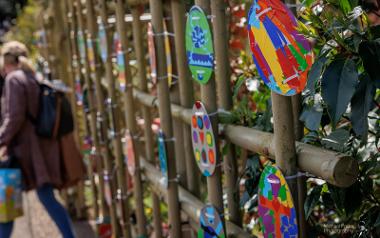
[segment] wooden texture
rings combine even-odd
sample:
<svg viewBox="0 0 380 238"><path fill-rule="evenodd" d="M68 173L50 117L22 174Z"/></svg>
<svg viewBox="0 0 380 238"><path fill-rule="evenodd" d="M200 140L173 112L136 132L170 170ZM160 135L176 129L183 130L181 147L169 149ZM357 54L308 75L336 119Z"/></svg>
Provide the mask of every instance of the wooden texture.
<svg viewBox="0 0 380 238"><path fill-rule="evenodd" d="M146 218L144 212L144 208L143 199L144 201L141 176L140 169L139 156L141 148L139 141L136 137L138 133L136 120L135 109L135 104L133 96L133 92L132 77L130 68L129 63L129 57L127 53L125 53L124 56L125 67L126 85L126 90L124 93L124 102L127 119L127 127L132 136L133 140L133 144L135 155L135 162L136 170L133 176L134 182L134 195L136 207L136 212L138 227L138 237L147 236L146 225ZM125 26L124 18L126 6L124 0L116 0L116 19L117 31L119 35L121 42L123 52L128 52L129 44L127 37L126 24Z"/></svg>
<svg viewBox="0 0 380 238"><path fill-rule="evenodd" d="M218 103L219 107L225 110L231 110L233 106L231 84L231 78L229 56L227 27L226 4L224 0L212 0L211 5L212 15L215 16L213 23L213 29L215 37L214 36L214 41L216 64L215 75L216 75L218 98ZM240 211L240 196L239 191L236 187L238 183L238 168L235 151L235 147L227 141L225 141L225 145L228 149L226 155L223 155L224 159L225 187L226 185L228 203L229 219L236 224L242 226L242 219Z"/></svg>
<svg viewBox="0 0 380 238"><path fill-rule="evenodd" d="M171 237L181 237L181 225L180 212L178 198L178 187L175 157L175 153L173 139L173 127L170 103L168 82L166 79L167 74L166 69L166 65L164 45L164 38L161 36L155 37L156 53L157 57L158 99L161 102L159 106L159 112L162 132L164 132L165 138L169 139L166 144L168 159L167 163L168 165L168 177L169 183L168 190L169 220L169 224L171 228L169 231ZM161 0L150 0L150 9L152 16L152 21L153 31L156 33L163 33L163 8ZM164 80L160 80L161 77Z"/></svg>
<svg viewBox="0 0 380 238"><path fill-rule="evenodd" d="M177 36L174 38L175 44L175 52L176 56L179 80L179 84L180 104L185 107L191 108L194 101L193 94L193 87L192 80L187 63L185 44L185 29L186 27L184 15L185 15L185 6L183 1L177 0L171 0L171 6L173 22L174 34ZM182 124L183 136L183 141L185 153L184 154L185 162L186 164L187 188L190 192L199 197L200 193L199 183L200 181L200 174L196 167L195 161L193 157L193 152L191 144L191 130L188 125Z"/></svg>
<svg viewBox="0 0 380 238"><path fill-rule="evenodd" d="M303 143L299 142L295 143L297 150L297 164L301 171L306 171L325 180L334 185L341 187L347 187L351 185L355 182L358 175L359 169L358 163L350 156ZM255 129L241 126L231 125L224 125L221 133L232 143L245 149L275 158L274 134L260 131ZM173 104L171 106L173 117L181 118L185 122L190 124L191 120L192 110ZM134 94L138 101L144 104L144 105L155 106L159 105L159 101L150 95L139 91L135 91Z"/></svg>
<svg viewBox="0 0 380 238"><path fill-rule="evenodd" d="M104 176L103 179L106 177L110 178L111 199L113 200L115 196L117 188L116 182L113 177L114 177L113 171L114 171L111 159L111 154L108 147L109 143L108 132L110 125L106 112L104 91L101 82L101 69L99 68L100 62L100 58L95 49L96 49L97 33L96 14L94 10L95 4L94 0L87 0L86 3L86 9L88 36L91 40L92 47L95 53L94 61L95 67L95 72L91 72L90 67L85 71L90 74L92 79L95 84L97 105L97 124L100 124L100 128L96 128L99 134L99 138L100 150L105 168L104 172L99 175ZM112 203L109 207L109 212L111 220L112 230L113 234L117 236L119 233L118 225L118 221L116 213L116 204ZM92 81L87 84L88 90L94 90ZM105 187L103 189L101 196L105 196ZM105 184L109 181L104 181ZM86 54L88 58L88 53L86 53ZM106 207L105 203L103 206Z"/></svg>

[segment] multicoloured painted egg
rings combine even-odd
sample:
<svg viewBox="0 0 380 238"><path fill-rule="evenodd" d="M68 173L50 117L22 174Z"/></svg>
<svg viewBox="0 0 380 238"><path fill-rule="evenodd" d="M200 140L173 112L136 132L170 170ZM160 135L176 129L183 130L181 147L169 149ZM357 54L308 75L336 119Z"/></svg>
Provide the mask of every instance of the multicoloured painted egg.
<svg viewBox="0 0 380 238"><path fill-rule="evenodd" d="M83 140L82 147L82 153L86 155L89 155L91 152L93 145L93 144L92 140L90 136L85 136Z"/></svg>
<svg viewBox="0 0 380 238"><path fill-rule="evenodd" d="M166 24L165 20L163 20L163 26L165 34L164 38L165 52L166 58L167 72L168 78L168 82L169 88L172 84L173 80L173 70L171 53L171 49L169 35Z"/></svg>
<svg viewBox="0 0 380 238"><path fill-rule="evenodd" d="M107 60L108 55L107 44L107 37L105 28L103 24L104 23L100 23L99 25L98 36L99 40L99 44L100 56L103 62L105 63Z"/></svg>
<svg viewBox="0 0 380 238"><path fill-rule="evenodd" d="M78 106L82 106L83 105L83 101L84 95L83 97L83 92L81 84L80 78L76 78L75 81L75 91L76 101Z"/></svg>
<svg viewBox="0 0 380 238"><path fill-rule="evenodd" d="M91 72L95 72L96 68L95 63L95 54L92 42L91 43L91 39L87 39L87 51L89 64Z"/></svg>
<svg viewBox="0 0 380 238"><path fill-rule="evenodd" d="M116 61L117 65L118 77L119 86L121 91L124 92L126 87L125 67L125 65L124 54L119 36L117 32L115 32L114 35L114 51L116 55Z"/></svg>
<svg viewBox="0 0 380 238"><path fill-rule="evenodd" d="M202 9L198 6L193 6L190 10L186 26L186 47L188 63L193 78L198 82L202 84L206 84L209 80L212 74L214 66L214 52L211 32L207 18L204 13Z"/></svg>
<svg viewBox="0 0 380 238"><path fill-rule="evenodd" d="M155 84L157 81L157 73L156 54L155 49L154 34L152 25L149 21L147 28L148 42L148 49L150 64L150 71L151 81Z"/></svg>
<svg viewBox="0 0 380 238"><path fill-rule="evenodd" d="M282 95L291 96L302 92L306 84L308 72L312 64L313 58L311 46L304 36L301 35L297 30L298 23L296 19L283 2L276 0L254 0L248 16L248 32L253 59L260 76L267 86L273 91Z"/></svg>
<svg viewBox="0 0 380 238"><path fill-rule="evenodd" d="M112 194L111 187L110 182L111 184L110 177L109 179L108 175L104 175L104 194L105 192L104 197L106 202L108 206L111 206L112 202Z"/></svg>
<svg viewBox="0 0 380 238"><path fill-rule="evenodd" d="M125 135L124 154L126 155L127 161L127 166L129 174L132 176L135 174L135 156L134 152L133 143L132 137L129 131L126 131Z"/></svg>
<svg viewBox="0 0 380 238"><path fill-rule="evenodd" d="M158 149L159 157L158 155L161 172L163 177L160 182L167 188L168 186L168 174L167 161L166 146L166 142L164 134L162 130L159 130L158 135Z"/></svg>
<svg viewBox="0 0 380 238"><path fill-rule="evenodd" d="M201 209L200 218L200 223L201 227L198 231L198 238L224 238L225 236L223 225L218 212L217 211L212 205L207 205Z"/></svg>
<svg viewBox="0 0 380 238"><path fill-rule="evenodd" d="M259 219L262 229L264 237L272 237L274 238L287 237L298 238L298 228L295 208L290 190L284 177L279 168L271 165L267 165L261 175L259 183L258 198L258 212L260 217Z"/></svg>
<svg viewBox="0 0 380 238"><path fill-rule="evenodd" d="M84 64L86 55L85 43L84 34L83 36L83 31L79 30L77 34L77 41L79 53L80 61L83 65Z"/></svg>
<svg viewBox="0 0 380 238"><path fill-rule="evenodd" d="M216 159L217 154L214 134L210 118L203 104L199 101L196 101L193 107L193 111L191 127L192 133L192 142L194 155L199 168L204 176L211 176L214 172L216 164Z"/></svg>

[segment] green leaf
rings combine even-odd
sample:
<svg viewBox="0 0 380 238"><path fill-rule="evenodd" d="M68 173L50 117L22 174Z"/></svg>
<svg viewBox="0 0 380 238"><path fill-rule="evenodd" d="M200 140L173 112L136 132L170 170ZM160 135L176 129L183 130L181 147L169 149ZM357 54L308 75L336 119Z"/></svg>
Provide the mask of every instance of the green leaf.
<svg viewBox="0 0 380 238"><path fill-rule="evenodd" d="M325 148L334 150L335 151L343 152L345 148L345 143L349 140L350 134L348 130L344 129L341 128L334 131L329 135L325 138L322 139L322 144Z"/></svg>
<svg viewBox="0 0 380 238"><path fill-rule="evenodd" d="M240 207L244 207L245 204L249 201L251 197L246 190L241 197L240 202Z"/></svg>
<svg viewBox="0 0 380 238"><path fill-rule="evenodd" d="M323 107L322 109L320 105L314 105L311 107L305 107L300 117L300 121L303 121L305 125L305 127L312 131L317 131L319 128L321 120L323 113Z"/></svg>
<svg viewBox="0 0 380 238"><path fill-rule="evenodd" d="M359 54L363 62L363 65L366 71L374 82L376 87L380 89L380 75L378 72L380 68L380 39L376 39L378 40L368 41L363 41L359 46Z"/></svg>
<svg viewBox="0 0 380 238"><path fill-rule="evenodd" d="M258 154L256 154L247 158L246 167L245 166L246 176L248 176L250 178L256 178L260 176L261 172L260 158Z"/></svg>
<svg viewBox="0 0 380 238"><path fill-rule="evenodd" d="M229 150L230 146L231 145L227 143L223 145L222 150L222 155L225 156L226 156Z"/></svg>
<svg viewBox="0 0 380 238"><path fill-rule="evenodd" d="M307 197L304 204L304 208L306 219L309 217L312 212L314 208L317 204L320 198L321 193L322 189L322 186L316 186L314 187L313 187L310 193Z"/></svg>
<svg viewBox="0 0 380 238"><path fill-rule="evenodd" d="M352 10L349 0L339 0L339 4L341 8L345 14L349 13Z"/></svg>
<svg viewBox="0 0 380 238"><path fill-rule="evenodd" d="M351 120L354 132L358 135L365 139L367 138L368 128L368 114L373 104L373 100L376 92L373 81L369 77L366 73L361 80L355 93L351 101Z"/></svg>
<svg viewBox="0 0 380 238"><path fill-rule="evenodd" d="M317 0L305 0L301 3L304 5L308 7L309 7Z"/></svg>
<svg viewBox="0 0 380 238"><path fill-rule="evenodd" d="M317 144L319 141L319 136L317 132L315 131L311 131L305 135L302 139L303 144L304 143L311 144Z"/></svg>
<svg viewBox="0 0 380 238"><path fill-rule="evenodd" d="M308 79L306 89L310 90L310 91L313 95L315 92L317 83L319 82L325 65L328 59L325 55L322 55L315 61L310 70L308 75Z"/></svg>
<svg viewBox="0 0 380 238"><path fill-rule="evenodd" d="M356 183L349 187L345 189L346 193L344 203L344 207L347 214L347 216L351 217L360 207L362 203L363 198L363 194L360 189L360 185L357 181ZM355 197L355 199L351 199L354 197Z"/></svg>
<svg viewBox="0 0 380 238"><path fill-rule="evenodd" d="M234 98L237 97L238 94L241 87L245 82L245 79L243 75L241 75L237 80L234 87L233 96Z"/></svg>
<svg viewBox="0 0 380 238"><path fill-rule="evenodd" d="M346 193L344 189L340 188L337 187L330 184L329 185L329 190L332 198L334 202L336 207L341 214L344 214L345 212L344 202L346 197Z"/></svg>
<svg viewBox="0 0 380 238"><path fill-rule="evenodd" d="M380 212L379 214L374 225L374 227L376 227L380 226Z"/></svg>
<svg viewBox="0 0 380 238"><path fill-rule="evenodd" d="M323 75L321 84L322 88L322 96L328 107L328 111L334 127L340 119L343 113L345 113L348 105L355 91L358 81L358 73L356 65L353 59L339 59L332 62L326 69Z"/></svg>

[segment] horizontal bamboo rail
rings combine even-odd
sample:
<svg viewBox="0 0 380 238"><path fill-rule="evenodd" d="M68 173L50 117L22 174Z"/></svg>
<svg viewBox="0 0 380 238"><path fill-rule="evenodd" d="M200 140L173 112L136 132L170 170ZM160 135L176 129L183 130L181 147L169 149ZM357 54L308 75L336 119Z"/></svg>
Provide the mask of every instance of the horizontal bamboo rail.
<svg viewBox="0 0 380 238"><path fill-rule="evenodd" d="M182 210L194 221L198 223L199 219L200 211L205 205L197 198L181 186L178 186L179 198L180 205ZM148 181L154 187L156 192L159 192L165 202L167 202L168 198L167 189L160 183L160 179L162 176L160 172L144 158L140 157L141 166ZM236 225L232 222L226 221L226 225L228 234L228 237L241 238L252 238L253 236L249 234L241 228Z"/></svg>
<svg viewBox="0 0 380 238"><path fill-rule="evenodd" d="M347 187L351 185L355 182L359 172L358 163L350 156L299 142L296 142L297 156L297 164L301 171L305 171L323 179L330 183L339 187ZM266 155L271 158L275 158L274 151L274 134L253 129L241 126L229 125L223 125L221 134L222 134L232 143L245 149ZM191 123L192 110L180 106L175 104L171 104L171 108L173 117L178 118L189 124ZM156 97L138 90L134 90L134 96L139 102L147 106L154 107L158 106L159 103Z"/></svg>

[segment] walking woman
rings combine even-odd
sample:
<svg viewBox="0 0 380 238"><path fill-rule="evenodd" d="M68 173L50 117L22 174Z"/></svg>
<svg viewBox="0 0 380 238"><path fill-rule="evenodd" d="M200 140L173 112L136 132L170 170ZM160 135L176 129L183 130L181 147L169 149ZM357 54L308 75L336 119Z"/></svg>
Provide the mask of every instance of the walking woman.
<svg viewBox="0 0 380 238"><path fill-rule="evenodd" d="M37 136L33 123L29 116L36 118L39 106L39 101L40 87L35 78L35 73L27 57L28 52L26 47L22 43L13 41L4 44L1 51L0 58L0 71L5 79L1 100L0 150L0 157L5 158L10 158L19 165L22 172L24 190L28 191L35 188L39 199L49 214L56 224L64 238L75 238L70 219L66 210L55 198L53 190L55 188L60 189L74 184L83 178L84 170L80 154L74 142L72 134L65 135L56 139L44 139ZM0 223L0 238L10 238L13 228L13 221L6 223Z"/></svg>

